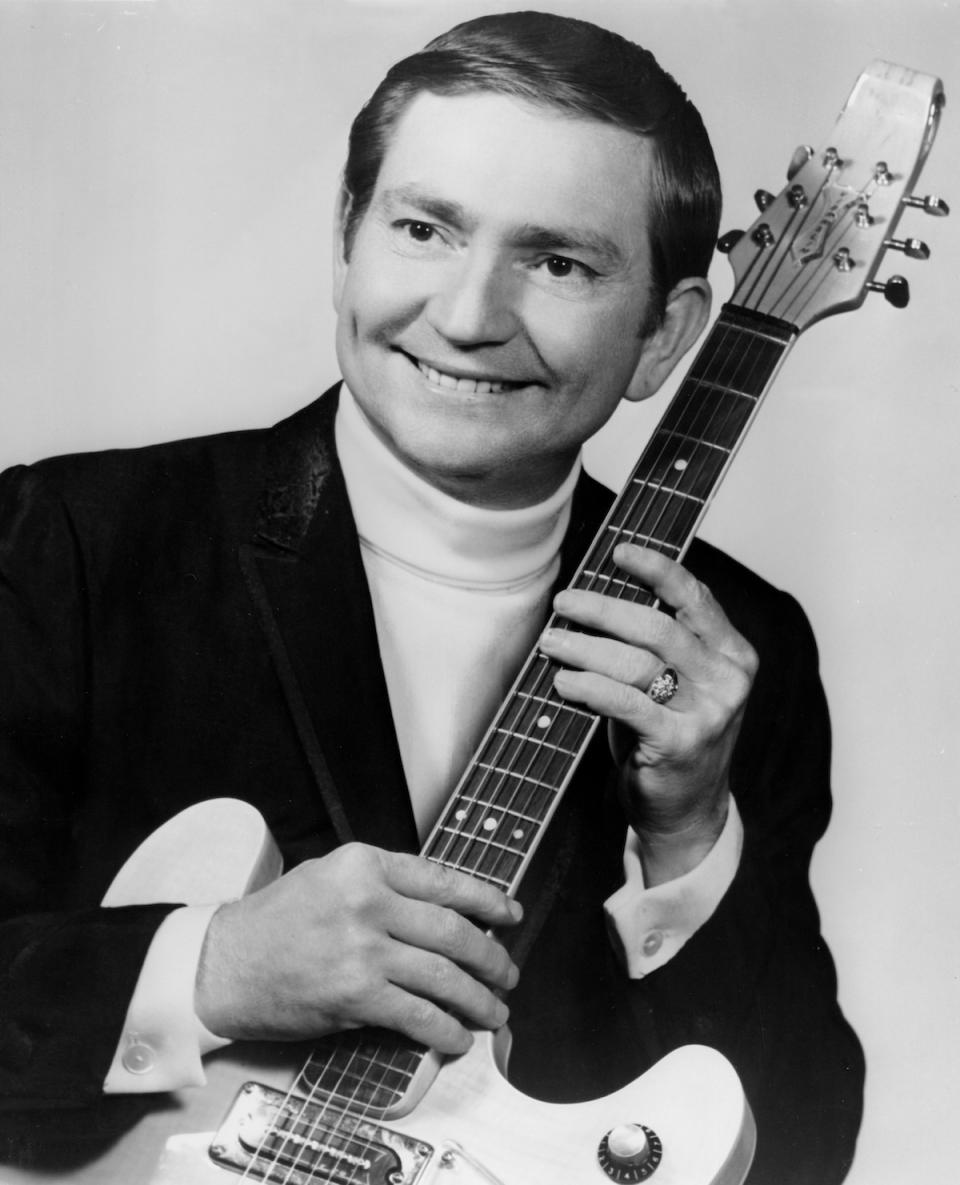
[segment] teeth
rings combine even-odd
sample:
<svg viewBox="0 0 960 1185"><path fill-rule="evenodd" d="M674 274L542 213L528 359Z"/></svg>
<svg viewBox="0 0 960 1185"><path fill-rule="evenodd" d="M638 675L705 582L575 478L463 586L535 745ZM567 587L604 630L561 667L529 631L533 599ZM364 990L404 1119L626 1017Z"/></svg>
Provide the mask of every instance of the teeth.
<svg viewBox="0 0 960 1185"><path fill-rule="evenodd" d="M429 382L442 387L467 393L487 394L491 393L496 394L503 393L515 384L483 380L476 380L456 377L437 370L421 362L417 362L418 368Z"/></svg>

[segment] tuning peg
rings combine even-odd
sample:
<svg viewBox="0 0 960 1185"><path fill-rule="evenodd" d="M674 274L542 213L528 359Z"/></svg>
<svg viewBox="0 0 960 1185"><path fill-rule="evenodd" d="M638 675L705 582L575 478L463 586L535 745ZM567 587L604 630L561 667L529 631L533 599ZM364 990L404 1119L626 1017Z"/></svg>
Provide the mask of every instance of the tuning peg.
<svg viewBox="0 0 960 1185"><path fill-rule="evenodd" d="M910 297L908 281L902 276L895 275L885 282L869 281L866 286L868 290L881 293L890 304L897 308L904 308L908 304Z"/></svg>
<svg viewBox="0 0 960 1185"><path fill-rule="evenodd" d="M760 212L764 212L774 202L775 198L773 194L763 189L758 189L754 195L755 202Z"/></svg>
<svg viewBox="0 0 960 1185"><path fill-rule="evenodd" d="M792 180L797 173L801 170L814 155L814 150L812 146L806 145L802 145L796 149L791 158L787 171L787 179Z"/></svg>
<svg viewBox="0 0 960 1185"><path fill-rule="evenodd" d="M920 197L910 195L903 199L906 206L922 209L927 214L941 217L949 215L950 211L948 204L938 197L931 195Z"/></svg>
<svg viewBox="0 0 960 1185"><path fill-rule="evenodd" d="M881 186L886 186L892 183L894 177L889 168L886 161L877 161L874 172L874 178L877 184Z"/></svg>
<svg viewBox="0 0 960 1185"><path fill-rule="evenodd" d="M889 249L901 251L910 258L921 260L928 260L930 256L930 248L924 241L914 238L904 240L890 239L884 241L884 246Z"/></svg>
<svg viewBox="0 0 960 1185"><path fill-rule="evenodd" d="M717 246L717 250L724 254L729 254L743 236L745 232L742 230L736 229L725 233L718 239Z"/></svg>

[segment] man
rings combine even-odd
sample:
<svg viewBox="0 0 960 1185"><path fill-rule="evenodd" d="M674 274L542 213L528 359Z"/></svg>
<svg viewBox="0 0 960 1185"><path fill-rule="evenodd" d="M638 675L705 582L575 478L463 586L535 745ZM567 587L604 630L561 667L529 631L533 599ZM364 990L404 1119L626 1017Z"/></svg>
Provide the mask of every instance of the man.
<svg viewBox="0 0 960 1185"><path fill-rule="evenodd" d="M806 874L811 852L829 817L828 730L810 631L793 602L706 545L692 547L687 568L633 545L617 549L617 564L671 607L670 615L590 592L561 591L610 501L579 469L579 449L621 400L651 396L704 327L711 295L704 277L720 211L716 169L698 114L647 53L589 25L534 13L469 21L394 68L354 124L340 207L335 291L342 386L275 428L140 450L53 460L7 473L0 488L3 785L0 1073L11 1159L44 1160L36 1114L57 1112L59 1131L111 1129L156 1092L204 1080L199 1057L224 1042L254 1038L292 1040L379 1024L453 1055L512 1014L515 1082L558 1101L608 1091L689 1041L717 1046L738 1069L759 1123L754 1181L839 1181L851 1160L861 1104L862 1055L841 1013ZM592 746L524 886L525 914L490 884L418 859L416 852L530 645L558 662L558 694L611 722ZM152 830L186 806L221 794L248 800L266 816L289 869L275 884L218 908L168 903L105 909L98 904L122 862ZM551 607L577 629L542 631Z"/></svg>

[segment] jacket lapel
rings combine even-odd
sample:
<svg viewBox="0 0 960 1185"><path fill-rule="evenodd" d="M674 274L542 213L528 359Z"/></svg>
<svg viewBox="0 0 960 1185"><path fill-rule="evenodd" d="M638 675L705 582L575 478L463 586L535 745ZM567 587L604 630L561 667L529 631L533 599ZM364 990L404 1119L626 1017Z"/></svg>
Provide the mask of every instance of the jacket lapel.
<svg viewBox="0 0 960 1185"><path fill-rule="evenodd" d="M418 850L418 839L403 772L378 649L375 625L354 524L334 446L333 427L337 389L273 429L267 447L264 484L252 541L241 548L240 562L313 778L341 843L356 838L388 849Z"/></svg>
<svg viewBox="0 0 960 1185"><path fill-rule="evenodd" d="M325 396L275 427L269 436L261 497L251 541L241 547L241 565L314 781L340 842L358 839L390 849L418 851L419 843L403 771L378 648L376 629L356 532L334 444L333 425L339 390L333 387ZM585 475L576 488L557 587L569 582L610 502L611 494Z"/></svg>

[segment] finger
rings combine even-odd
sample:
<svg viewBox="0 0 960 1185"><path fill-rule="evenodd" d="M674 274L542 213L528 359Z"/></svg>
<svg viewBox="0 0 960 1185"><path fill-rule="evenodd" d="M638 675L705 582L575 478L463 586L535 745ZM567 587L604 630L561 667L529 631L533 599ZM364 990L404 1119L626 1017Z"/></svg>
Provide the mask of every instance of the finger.
<svg viewBox="0 0 960 1185"><path fill-rule="evenodd" d="M448 908L487 926L514 926L522 918L523 912L520 905L488 882L424 858L403 853L383 852L388 884L398 893L404 896Z"/></svg>
<svg viewBox="0 0 960 1185"><path fill-rule="evenodd" d="M682 714L670 710L674 701L662 706L655 703L641 690L593 672L561 670L556 675L554 681L557 692L566 700L582 704L598 715L614 720L648 739L655 736L659 747L667 748L677 740L678 728L676 721L683 719Z"/></svg>
<svg viewBox="0 0 960 1185"><path fill-rule="evenodd" d="M397 896L393 903L387 924L389 936L406 945L444 957L495 989L510 990L515 986L519 973L503 946L455 911Z"/></svg>
<svg viewBox="0 0 960 1185"><path fill-rule="evenodd" d="M679 563L654 550L623 543L615 548L613 557L618 566L654 592L658 599L674 610L677 620L688 627L692 632L715 648L733 656L738 654L747 643L734 628L708 587Z"/></svg>
<svg viewBox="0 0 960 1185"><path fill-rule="evenodd" d="M417 997L427 999L471 1026L492 1029L502 1026L509 1016L509 1009L498 996L451 961L434 954L411 947L397 946L388 976L391 983Z"/></svg>
<svg viewBox="0 0 960 1185"><path fill-rule="evenodd" d="M554 598L554 608L559 615L576 624L625 644L645 650L654 656L658 666L666 662L688 671L703 660L704 645L692 631L656 608L636 604L592 591L567 589ZM583 652L583 644L571 637L566 644ZM566 631L574 636L578 631ZM564 639L552 639L561 644Z"/></svg>
<svg viewBox="0 0 960 1185"><path fill-rule="evenodd" d="M473 1044L473 1036L460 1020L427 998L414 995L395 985L389 983L382 992L375 1015L371 1023L402 1034L442 1054L453 1056L465 1053Z"/></svg>
<svg viewBox="0 0 960 1185"><path fill-rule="evenodd" d="M611 638L585 634L576 630L553 628L545 631L541 636L539 645L542 652L552 659L564 665L604 675L614 680L646 691L654 679L664 668L663 659L644 647L625 643Z"/></svg>

